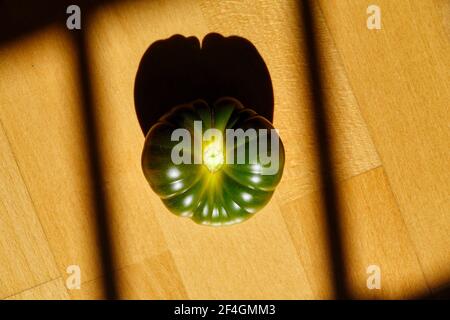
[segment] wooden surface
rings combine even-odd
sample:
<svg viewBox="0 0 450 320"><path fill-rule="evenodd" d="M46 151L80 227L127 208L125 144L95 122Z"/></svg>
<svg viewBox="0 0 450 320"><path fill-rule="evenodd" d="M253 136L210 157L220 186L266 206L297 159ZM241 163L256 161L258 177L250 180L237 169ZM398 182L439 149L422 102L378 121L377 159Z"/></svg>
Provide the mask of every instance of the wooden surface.
<svg viewBox="0 0 450 320"><path fill-rule="evenodd" d="M115 274L120 297L136 299L257 299L303 299L334 298L323 207L318 187L317 147L312 119L303 34L296 1L121 1L89 10L89 19L82 20L87 39L96 120L99 131L104 181L116 257ZM343 228L344 260L352 296L358 298L409 298L433 292L450 283L450 68L450 6L447 0L376 0L382 11L382 30L368 30L366 8L374 1L356 0L319 0L314 5L328 113L330 120ZM140 157L144 139L134 111L133 92L134 80L140 59L151 42L178 34L202 38L211 32L244 37L254 44L266 62L273 82L275 104L274 124L279 130L286 149L286 167L282 181L269 205L253 218L243 224L219 229L199 226L170 214L147 184L140 168ZM75 44L64 24L54 23L20 39L0 45L0 298L21 299L101 299L103 273L100 269L85 136ZM81 290L68 290L65 285L68 265L79 265L81 269ZM368 290L366 268L373 264L381 266L382 290Z"/></svg>

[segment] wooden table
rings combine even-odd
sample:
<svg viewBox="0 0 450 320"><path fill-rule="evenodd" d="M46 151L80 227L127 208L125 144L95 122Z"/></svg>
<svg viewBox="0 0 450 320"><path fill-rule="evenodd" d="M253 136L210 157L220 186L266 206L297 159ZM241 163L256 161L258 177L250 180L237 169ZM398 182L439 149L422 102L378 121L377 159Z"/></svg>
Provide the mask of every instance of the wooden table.
<svg viewBox="0 0 450 320"><path fill-rule="evenodd" d="M143 299L303 299L334 298L333 279L319 179L317 144L308 79L308 64L299 11L295 1L260 1L161 0L155 1L118 1L82 11L82 27L87 37L87 50L94 119L98 130L99 160L104 175L101 184L106 200L115 257L114 273L120 297ZM410 298L435 292L450 282L450 80L450 3L444 0L376 0L382 11L382 30L368 30L366 9L374 1L356 0L319 0L314 6L324 79L323 83L338 190L346 279L352 298ZM147 184L140 167L140 157L144 139L134 110L133 87L139 61L150 43L177 34L202 38L211 32L244 37L254 44L264 59L271 75L274 92L274 124L279 130L286 149L286 168L282 181L269 205L249 221L232 227L218 228L203 227L169 213ZM85 120L83 116L76 42L64 22L56 21L0 45L0 298L101 298L104 275L100 266L93 195ZM81 267L81 290L68 290L65 285L70 264ZM381 272L381 290L369 290L366 285L369 265L379 265Z"/></svg>

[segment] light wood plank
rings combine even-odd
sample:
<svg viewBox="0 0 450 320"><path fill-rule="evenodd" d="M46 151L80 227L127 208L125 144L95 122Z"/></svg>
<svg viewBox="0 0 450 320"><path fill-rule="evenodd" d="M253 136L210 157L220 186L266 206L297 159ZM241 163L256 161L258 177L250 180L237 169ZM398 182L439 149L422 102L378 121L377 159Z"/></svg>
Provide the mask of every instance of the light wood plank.
<svg viewBox="0 0 450 320"><path fill-rule="evenodd" d="M54 280L35 287L15 295L6 299L8 300L66 300L70 299L67 291L63 281L61 278L59 278Z"/></svg>
<svg viewBox="0 0 450 320"><path fill-rule="evenodd" d="M244 223L230 227L220 228L214 228L196 225L191 221L179 218L167 212L159 199L152 198L152 204L161 214L157 217L165 227L167 240L182 279L190 298L195 299L307 299L314 298L301 263L297 256L280 211L275 203L271 203L254 217Z"/></svg>
<svg viewBox="0 0 450 320"><path fill-rule="evenodd" d="M428 282L433 289L450 280L450 172L449 168L450 150L449 110L450 92L450 49L447 25L450 14L449 7L441 1L403 0L399 1L379 0L378 4L382 11L382 30L370 31L366 28L366 11L369 1L321 1L321 6L345 66L349 79L382 161L391 186L424 270Z"/></svg>
<svg viewBox="0 0 450 320"><path fill-rule="evenodd" d="M380 167L347 180L339 185L339 194L341 198L342 206L340 217L343 226L344 260L348 276L347 280L352 297L358 298L395 299L403 299L428 292L426 282L402 217L388 183L383 168ZM283 206L283 213L300 257L303 262L316 297L328 299L333 297L330 263L328 259L324 221L323 205L319 194L315 192L299 200ZM366 282L369 276L366 269L371 265L378 265L381 270L381 290L368 290Z"/></svg>
<svg viewBox="0 0 450 320"><path fill-rule="evenodd" d="M7 80L0 83L0 90L2 102L0 108L5 129L11 140L11 145L45 231L47 235L61 274L65 274L66 267L73 264L80 266L84 282L97 278L100 274L99 248L96 241L95 212L93 207L84 126L81 110L77 64L74 46L70 38L70 33L62 27L52 26L28 38L0 49L1 64L0 69L1 78ZM114 246L119 254L116 268L137 262L149 256L167 250L164 239L154 218L152 210L145 199L148 195L144 192L136 192L137 185L148 192L146 183L142 176L139 164L140 151L128 152L124 149L122 154L128 157L128 161L113 180L120 183L120 194L106 185L108 199L113 199L108 218L113 232ZM113 136L106 134L101 136L107 141ZM126 147L127 139L119 143Z"/></svg>
<svg viewBox="0 0 450 320"><path fill-rule="evenodd" d="M117 284L120 294L120 298L127 299L189 299L186 291L170 253L166 252L156 256L152 257L136 264L130 265L118 270L116 274L117 280ZM102 299L102 279L95 279L81 285L80 290L69 290L70 294L73 299L93 300L98 299Z"/></svg>
<svg viewBox="0 0 450 320"><path fill-rule="evenodd" d="M0 298L6 297L23 290L59 276L58 271L46 238L21 175L3 128L2 123L3 119L0 118L0 235Z"/></svg>

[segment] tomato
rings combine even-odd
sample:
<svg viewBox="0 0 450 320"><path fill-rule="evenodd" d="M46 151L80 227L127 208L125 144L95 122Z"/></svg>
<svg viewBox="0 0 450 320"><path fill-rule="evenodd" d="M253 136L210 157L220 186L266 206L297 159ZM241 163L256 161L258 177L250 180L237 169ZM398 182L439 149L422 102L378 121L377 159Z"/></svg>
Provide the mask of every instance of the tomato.
<svg viewBox="0 0 450 320"><path fill-rule="evenodd" d="M212 106L201 100L175 107L153 125L147 134L142 156L142 166L144 174L154 192L161 198L165 206L174 214L190 218L197 223L216 226L234 224L248 219L268 203L282 176L285 157L283 144L270 122L251 109L243 107L240 102L231 98L221 98ZM182 138L179 132L189 135Z"/></svg>

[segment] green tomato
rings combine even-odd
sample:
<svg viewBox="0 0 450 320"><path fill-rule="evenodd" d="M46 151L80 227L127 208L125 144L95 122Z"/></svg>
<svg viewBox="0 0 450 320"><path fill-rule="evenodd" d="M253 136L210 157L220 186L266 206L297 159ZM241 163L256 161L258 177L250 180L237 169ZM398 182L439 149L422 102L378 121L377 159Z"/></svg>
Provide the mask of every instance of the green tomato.
<svg viewBox="0 0 450 320"><path fill-rule="evenodd" d="M145 176L151 187L162 200L165 206L174 214L190 218L197 223L217 226L233 224L246 220L266 205L272 197L274 191L282 176L285 158L283 145L271 123L251 109L243 107L238 100L223 97L212 106L201 100L173 108L154 125L147 134L142 156L142 166ZM188 140L173 133L177 129L184 129L183 133L189 133ZM245 134L242 139L227 135L229 132ZM209 129L216 129L213 135Z"/></svg>

